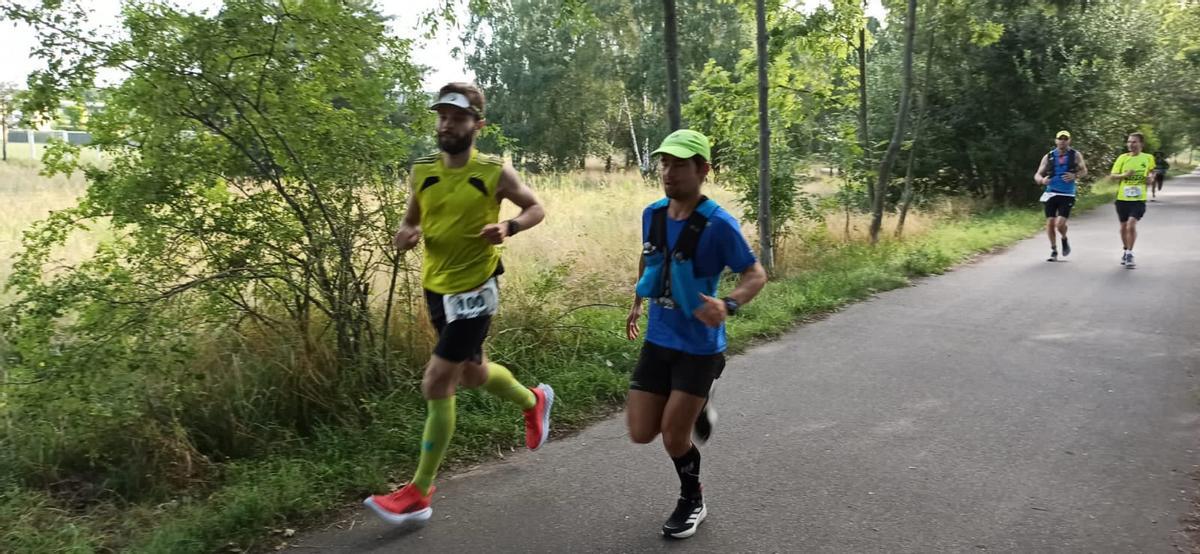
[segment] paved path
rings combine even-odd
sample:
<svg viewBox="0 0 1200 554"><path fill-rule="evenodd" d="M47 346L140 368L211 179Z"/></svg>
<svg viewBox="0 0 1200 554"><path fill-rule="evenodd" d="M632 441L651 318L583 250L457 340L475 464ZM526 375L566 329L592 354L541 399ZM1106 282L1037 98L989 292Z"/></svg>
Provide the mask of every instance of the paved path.
<svg viewBox="0 0 1200 554"><path fill-rule="evenodd" d="M1160 202L1150 204L1137 247L1138 269L1122 269L1116 217L1110 205L1075 218L1070 233L1075 251L1064 263L1047 263L1044 235L1021 242L1007 251L912 287L885 293L732 359L720 384L721 423L704 453L702 473L711 515L692 540L665 541L657 531L674 504L678 481L659 443L637 447L628 441L619 415L577 435L440 482L432 523L409 534L386 529L365 511L356 516L354 529L310 534L297 542L307 552L639 552L683 550L702 552L1171 552L1190 547L1179 519L1190 511L1200 420L1200 175L1169 181Z"/></svg>

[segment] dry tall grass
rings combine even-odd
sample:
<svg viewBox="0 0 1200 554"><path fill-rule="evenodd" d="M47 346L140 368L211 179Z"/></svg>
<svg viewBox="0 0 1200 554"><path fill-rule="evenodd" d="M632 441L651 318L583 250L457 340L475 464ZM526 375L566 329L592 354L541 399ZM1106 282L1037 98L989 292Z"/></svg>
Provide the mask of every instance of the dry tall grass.
<svg viewBox="0 0 1200 554"><path fill-rule="evenodd" d="M11 159L7 162L0 163L0 283L5 282L11 272L12 256L20 250L22 234L33 223L46 217L51 211L71 207L86 188L86 183L82 175L77 173L69 177L60 175L50 178L39 175L37 162ZM76 235L71 238L60 253L65 259L78 260L93 251L102 234L98 232L88 235ZM6 297L0 292L0 303Z"/></svg>
<svg viewBox="0 0 1200 554"><path fill-rule="evenodd" d="M529 175L526 180L544 202L548 216L545 222L502 247L506 267L505 290L513 292L527 288L547 272L560 271L580 303L605 296L609 291L631 289L637 267L642 208L663 195L658 181L643 179L638 173L590 171L568 175ZM87 187L82 175L46 177L39 175L37 162L17 160L0 165L0 283L9 277L13 255L19 251L22 232L54 210L70 207ZM833 243L866 242L869 223L868 214L851 214L848 222L844 213L828 213L823 221L803 222L777 246L777 268L783 275L805 268L812 256L820 255L820 248L808 243L814 235ZM973 206L965 206L961 200L944 200L924 209L909 212L904 235L911 238L923 234L948 214L970 212ZM93 233L74 235L59 254L66 261L76 261L90 254L105 234L104 228ZM734 192L715 182L707 183L703 191L740 219L742 212ZM892 214L885 215L883 239L892 241L897 218ZM812 193L828 192L831 180L823 176L813 182ZM752 245L757 245L757 231L752 223L743 223L743 230ZM517 208L507 203L501 217L513 217Z"/></svg>
<svg viewBox="0 0 1200 554"><path fill-rule="evenodd" d="M617 289L633 289L641 246L641 214L646 205L662 197L661 184L644 180L636 173L589 174L581 176L531 176L526 179L545 205L547 217L543 223L504 247L507 288L511 290L525 287L542 272L559 268L566 269L571 288L585 294L589 291L601 293ZM715 183L704 186L704 192L736 216L742 214L732 193ZM507 204L501 219L515 215L518 209Z"/></svg>

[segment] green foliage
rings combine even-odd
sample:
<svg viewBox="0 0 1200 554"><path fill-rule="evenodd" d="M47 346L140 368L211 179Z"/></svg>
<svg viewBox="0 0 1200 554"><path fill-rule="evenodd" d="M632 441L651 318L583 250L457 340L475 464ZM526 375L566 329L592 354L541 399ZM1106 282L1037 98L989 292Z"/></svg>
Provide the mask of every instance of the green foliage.
<svg viewBox="0 0 1200 554"><path fill-rule="evenodd" d="M1178 2L1140 1L1061 2L1054 5L1036 1L1000 3L966 0L941 0L922 20L922 33L937 33L931 81L927 83L928 113L914 175L929 190L987 197L996 203L1032 201L1042 190L1030 182L1039 157L1053 147L1053 133L1064 128L1074 132L1073 146L1086 154L1093 177L1102 176L1122 149L1125 134L1139 129L1172 152L1185 140L1181 122L1197 120L1182 116L1180 98L1190 94L1184 75L1168 75L1166 60L1174 57L1181 29L1165 30L1165 25L1197 7L1182 8ZM895 117L895 95L899 80L893 68L899 63L899 25L893 24L882 34L871 68L871 87L877 99L870 108L874 131L888 130ZM1146 37L1155 37L1161 47L1152 47ZM924 66L925 55L919 51L916 61ZM921 49L929 42L918 39Z"/></svg>
<svg viewBox="0 0 1200 554"><path fill-rule="evenodd" d="M27 231L10 282L17 299L2 312L7 379L32 383L9 392L0 441L12 459L3 469L44 484L81 474L122 495L135 496L186 485L204 476L213 460L254 451L257 441L311 431L320 421L362 419L359 398L394 379L388 360L394 326L371 307L390 292L375 277L402 269L388 245L405 198L395 163L408 158L416 136L428 136L431 126L407 42L388 36L384 17L360 3L321 1L282 4L230 0L213 16L201 16L158 3L129 3L122 12L126 36L111 42L79 41L75 8L5 10L35 25L64 49L43 51L52 64L32 78L30 110L91 90L90 76L103 67L123 67L129 75L109 93L106 109L89 122L95 146L108 157L105 166L80 163L73 148L61 144L45 159L47 172L84 171L91 186L76 207L58 212ZM72 234L98 222L109 222L114 236L83 261L64 268L54 253ZM246 360L290 359L293 364L229 378ZM248 434L243 424L266 430Z"/></svg>
<svg viewBox="0 0 1200 554"><path fill-rule="evenodd" d="M853 32L857 19L847 6L855 4L840 2L841 12L822 9L810 17L783 10L774 13L768 20L770 62L768 68L769 93L768 102L771 133L770 201L773 241L777 239L800 214L815 216L811 199L801 192L801 175L809 161L821 152L838 149L847 153L854 141L844 141L848 127L846 121L826 116L831 111L847 111L854 105L853 89L848 86L855 69L849 62L849 45L843 38ZM723 170L722 177L739 190L746 220L757 220L759 168L757 77L756 52L746 48L732 71L710 62L692 85L690 98L684 109L685 119L713 139L714 164Z"/></svg>
<svg viewBox="0 0 1200 554"><path fill-rule="evenodd" d="M1182 3L1163 0L1155 6L1154 16L1162 24L1150 41L1153 46L1155 75L1152 80L1143 81L1143 89L1154 101L1152 112L1163 142L1159 148L1170 154L1184 151L1200 143L1200 5L1193 1Z"/></svg>
<svg viewBox="0 0 1200 554"><path fill-rule="evenodd" d="M489 96L488 118L499 125L514 142L513 154L525 168L536 171L579 168L588 156L608 159L622 151L630 164L636 162L631 131L638 137L638 149L655 145L667 133L665 118L666 79L662 59L662 4L660 0L604 0L590 3L566 0L517 0L492 4L487 10L475 13L466 38L474 45L466 61ZM732 66L747 43L743 32L743 20L732 3L687 0L678 2L682 83L689 83L711 58L724 67Z"/></svg>
<svg viewBox="0 0 1200 554"><path fill-rule="evenodd" d="M605 37L596 20L589 11L581 9L566 11L558 9L562 0L517 0L497 5L487 18L489 33L477 38L476 52L467 58L478 80L488 93L487 118L500 124L505 134L513 139L527 166L536 169L568 169L581 167L586 156L605 154L611 134L608 125L620 105L619 88L603 76L613 73L612 59L606 56Z"/></svg>
<svg viewBox="0 0 1200 554"><path fill-rule="evenodd" d="M1029 182L1033 166L1053 145L1052 134L1063 127L1075 130L1074 146L1085 153L1093 169L1105 167L1121 152L1124 134L1139 129L1155 137L1161 149L1176 152L1196 136L1200 54L1196 5L1167 0L1033 1L943 0L924 4L918 27L917 75L922 75L931 34L936 36L929 82L916 84L927 98L926 120L913 175L921 194L969 194L1000 203L1032 201L1040 190ZM583 158L632 149L627 119L632 119L636 135L653 140L662 135L664 95L660 1L614 0L584 3L555 0L523 0L493 4L476 21L475 46L469 64L496 95L494 116L516 141L518 153L533 168L578 167ZM772 233L783 232L797 212L794 177L818 158L847 172L845 207L856 211L853 191L870 185L875 168L862 162L876 157L894 126L898 100L903 2L887 1L889 25L863 18L861 1L840 0L806 12L786 3L768 2L772 174L773 200L778 212ZM682 74L686 91L685 124L711 135L718 167L740 185L749 217L755 217L757 191L755 54L749 43L752 10L748 4L680 2L681 44L702 46L683 49ZM862 27L867 30L869 138L856 137L856 60L852 48ZM900 200L898 187L888 187L889 202ZM588 98L564 107L558 98Z"/></svg>

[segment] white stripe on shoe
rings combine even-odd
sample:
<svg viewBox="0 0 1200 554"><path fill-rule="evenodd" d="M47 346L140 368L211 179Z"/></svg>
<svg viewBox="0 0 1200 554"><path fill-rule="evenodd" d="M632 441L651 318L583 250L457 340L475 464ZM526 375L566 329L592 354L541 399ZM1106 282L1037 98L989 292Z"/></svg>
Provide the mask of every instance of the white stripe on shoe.
<svg viewBox="0 0 1200 554"><path fill-rule="evenodd" d="M690 526L689 528L679 532L669 534L670 537L679 539L688 538L695 534L700 524L707 516L707 509L706 504L702 504L699 510L692 513L687 520L687 522Z"/></svg>
<svg viewBox="0 0 1200 554"><path fill-rule="evenodd" d="M418 525L426 523L431 517L432 513L432 507L405 514L396 514L387 510L375 503L372 497L368 497L363 503L384 521L393 525L400 526L411 524Z"/></svg>
<svg viewBox="0 0 1200 554"><path fill-rule="evenodd" d="M546 404L543 411L541 424L542 426L542 432L539 443L534 449L535 450L541 447L548 439L550 431L550 416L552 407L555 400L555 394L553 389L549 384L541 383L537 387L544 392Z"/></svg>

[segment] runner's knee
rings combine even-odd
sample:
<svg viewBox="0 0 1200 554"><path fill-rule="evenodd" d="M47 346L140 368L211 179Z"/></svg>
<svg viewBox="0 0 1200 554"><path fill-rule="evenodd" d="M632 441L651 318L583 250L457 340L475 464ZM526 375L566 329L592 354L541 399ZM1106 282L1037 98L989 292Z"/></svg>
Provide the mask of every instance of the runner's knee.
<svg viewBox="0 0 1200 554"><path fill-rule="evenodd" d="M458 384L464 388L476 388L481 386L487 381L488 373L487 367L483 363L472 361L468 361L463 363L463 369Z"/></svg>
<svg viewBox="0 0 1200 554"><path fill-rule="evenodd" d="M639 411L630 410L627 406L627 424L630 437L633 443L642 444L647 444L653 441L659 435L659 417L652 418L638 416Z"/></svg>
<svg viewBox="0 0 1200 554"><path fill-rule="evenodd" d="M681 455L692 447L691 429L690 428L685 431L674 429L664 429L662 434L664 446L667 452L675 456Z"/></svg>
<svg viewBox="0 0 1200 554"><path fill-rule="evenodd" d="M647 444L653 441L658 436L658 430L651 427L636 426L631 423L629 429L630 438L634 443L641 444Z"/></svg>
<svg viewBox="0 0 1200 554"><path fill-rule="evenodd" d="M422 382L422 391L426 399L438 399L453 396L459 377L459 366L443 360L437 360L436 358L427 365Z"/></svg>

